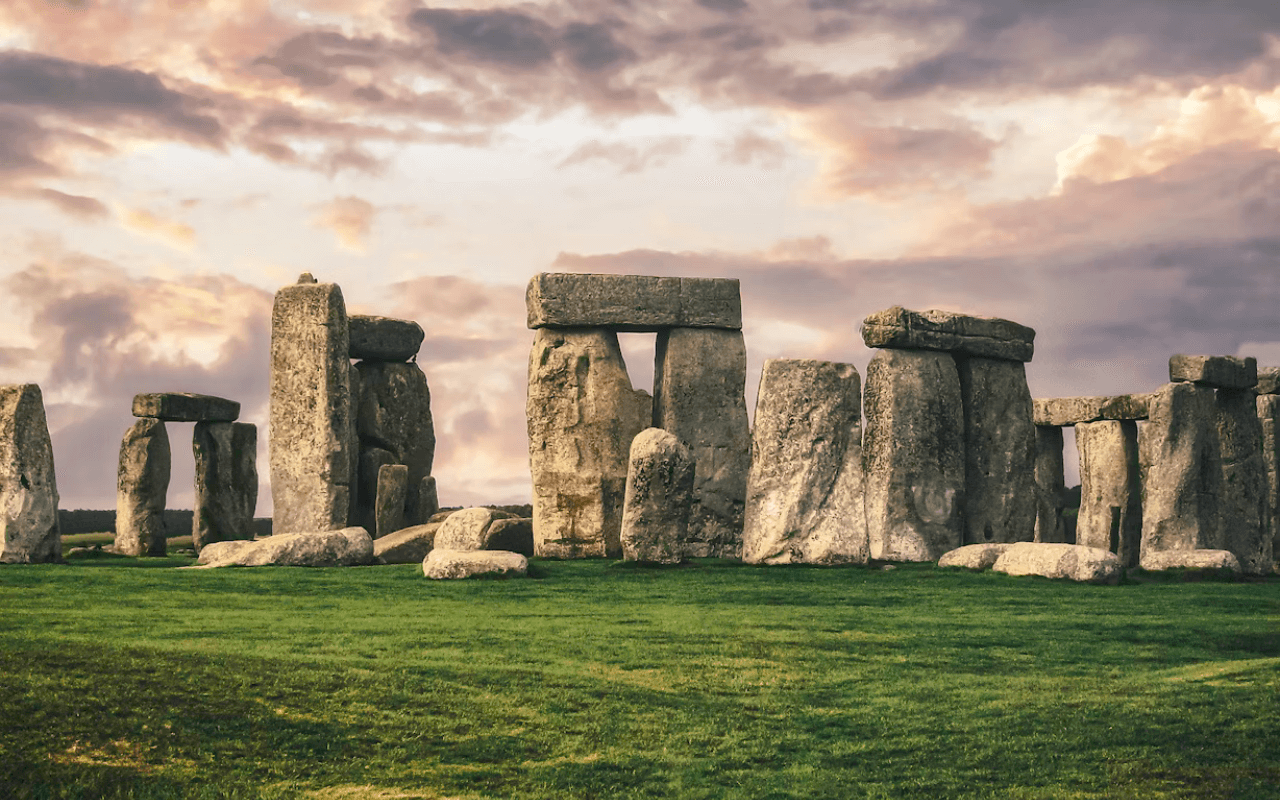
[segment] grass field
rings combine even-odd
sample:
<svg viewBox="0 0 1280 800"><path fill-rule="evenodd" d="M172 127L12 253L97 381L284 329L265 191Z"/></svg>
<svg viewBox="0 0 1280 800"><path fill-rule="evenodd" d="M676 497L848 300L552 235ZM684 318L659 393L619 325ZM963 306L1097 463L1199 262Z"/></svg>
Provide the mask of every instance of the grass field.
<svg viewBox="0 0 1280 800"><path fill-rule="evenodd" d="M1280 798L1280 583L1158 580L1106 588L914 566L875 568L752 567L710 560L675 569L641 569L605 561L533 562L534 579L429 583L415 565L338 569L174 570L191 559L100 559L0 569L0 798L1267 798Z"/></svg>

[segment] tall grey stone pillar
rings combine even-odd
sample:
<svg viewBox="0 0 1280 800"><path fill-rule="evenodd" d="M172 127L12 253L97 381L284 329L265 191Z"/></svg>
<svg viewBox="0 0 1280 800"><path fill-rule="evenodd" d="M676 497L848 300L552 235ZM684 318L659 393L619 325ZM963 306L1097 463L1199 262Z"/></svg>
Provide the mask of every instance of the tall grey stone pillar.
<svg viewBox="0 0 1280 800"><path fill-rule="evenodd" d="M1022 361L959 356L957 363L965 425L965 544L1029 542L1034 539L1037 512L1035 474L1035 427L1032 420L1032 400Z"/></svg>
<svg viewBox="0 0 1280 800"><path fill-rule="evenodd" d="M258 492L257 453L257 430L254 424L234 422L196 422L193 435L193 451L195 463L195 504L193 516L193 546L198 552L207 544L220 541L253 540L255 531L253 524Z"/></svg>
<svg viewBox="0 0 1280 800"><path fill-rule="evenodd" d="M636 436L632 441L621 528L621 543L624 560L654 563L679 563L684 556L688 524L692 512L695 466L692 453L686 445L669 432L656 428L648 428Z"/></svg>
<svg viewBox="0 0 1280 800"><path fill-rule="evenodd" d="M1098 421L1076 424L1075 429L1080 461L1081 501L1077 522L1076 544L1108 550L1117 554L1125 568L1138 566L1142 530L1141 501L1137 433L1137 423L1133 421Z"/></svg>
<svg viewBox="0 0 1280 800"><path fill-rule="evenodd" d="M1272 394L1259 394L1256 403L1262 436L1262 456L1267 469L1268 493L1267 526L1272 542L1272 555L1273 563L1280 558L1280 440L1277 436L1277 428L1280 421L1280 395Z"/></svg>
<svg viewBox="0 0 1280 800"><path fill-rule="evenodd" d="M1036 527L1034 541L1045 543L1066 543L1065 528L1062 512L1065 505L1064 442L1063 428L1055 425L1036 425L1036 449L1035 472L1037 507Z"/></svg>
<svg viewBox="0 0 1280 800"><path fill-rule="evenodd" d="M1256 396L1252 389L1219 388L1216 392L1216 405L1220 463L1222 470L1222 493L1220 509L1224 548L1237 556L1244 574L1263 575L1270 573L1273 555L1271 538L1268 534L1268 492L1267 471L1262 449L1262 425L1257 415Z"/></svg>
<svg viewBox="0 0 1280 800"><path fill-rule="evenodd" d="M1146 553L1173 550L1224 549L1219 506L1223 473L1221 468L1213 387L1180 382L1167 384L1151 395L1148 409L1149 419L1139 434L1139 448L1143 502L1141 550Z"/></svg>
<svg viewBox="0 0 1280 800"><path fill-rule="evenodd" d="M165 422L152 418L139 418L125 433L121 445L118 470L115 545L116 552L132 556L165 556L167 547L164 515L171 468L171 452Z"/></svg>
<svg viewBox="0 0 1280 800"><path fill-rule="evenodd" d="M404 517L408 524L423 524L433 511L423 517L423 509L431 509L430 500L424 505L421 498L422 480L431 474L436 441L430 403L430 392L426 376L416 363L365 360L357 364L361 394L357 422L361 449L378 448L391 453L390 463L405 465L408 469ZM370 510L377 504L374 496L367 496L360 503Z"/></svg>
<svg viewBox="0 0 1280 800"><path fill-rule="evenodd" d="M51 443L40 388L35 384L0 386L0 563L41 563L61 561L61 541L57 509L59 502Z"/></svg>

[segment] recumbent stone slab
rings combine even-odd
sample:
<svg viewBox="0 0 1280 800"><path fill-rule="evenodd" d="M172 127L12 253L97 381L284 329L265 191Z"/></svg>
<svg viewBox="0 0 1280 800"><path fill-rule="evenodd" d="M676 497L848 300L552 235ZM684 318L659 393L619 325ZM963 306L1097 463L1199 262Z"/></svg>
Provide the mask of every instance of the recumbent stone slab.
<svg viewBox="0 0 1280 800"><path fill-rule="evenodd" d="M868 347L938 350L973 356L1026 362L1032 360L1035 331L1031 328L1003 319L972 316L938 310L916 311L894 306L888 309L873 313L864 319L861 330L864 341Z"/></svg>
<svg viewBox="0 0 1280 800"><path fill-rule="evenodd" d="M196 568L210 568L232 566L283 566L324 567L365 565L373 562L373 541L362 527L350 527L338 530L277 534L253 541L231 541L211 543L201 551Z"/></svg>
<svg viewBox="0 0 1280 800"><path fill-rule="evenodd" d="M254 539L254 514L258 494L257 451L257 428L252 424L233 422L197 422L193 436L193 451L195 463L195 503L193 513L193 545L198 553L205 545L217 541Z"/></svg>
<svg viewBox="0 0 1280 800"><path fill-rule="evenodd" d="M1034 538L1036 517L1035 450L1035 427L1032 421L1032 401L1023 363L989 358L962 357L957 359L965 426L965 528L964 543L969 544L993 542L1031 542Z"/></svg>
<svg viewBox="0 0 1280 800"><path fill-rule="evenodd" d="M1117 554L1125 567L1137 567L1142 534L1141 495L1136 421L1104 421L1076 424L1076 441L1080 459L1081 502L1077 519L1076 544L1105 549Z"/></svg>
<svg viewBox="0 0 1280 800"><path fill-rule="evenodd" d="M388 564L407 563L421 563L433 548L435 536L443 523L437 522L407 527L373 541L375 559L380 563Z"/></svg>
<svg viewBox="0 0 1280 800"><path fill-rule="evenodd" d="M1149 420L1138 435L1143 503L1142 553L1173 550L1223 549L1219 507L1222 479L1215 407L1215 393L1211 387L1188 383L1170 383L1153 394Z"/></svg>
<svg viewBox="0 0 1280 800"><path fill-rule="evenodd" d="M423 561L423 572L426 577L432 579L462 579L484 575L489 576L512 577L527 575L528 563L526 557L518 553L506 551L453 550L433 549Z"/></svg>
<svg viewBox="0 0 1280 800"><path fill-rule="evenodd" d="M650 276L554 273L541 273L531 278L526 295L529 328L554 327L606 327L615 331L657 331L674 327L741 329L741 305L738 279L654 277Z"/></svg>
<svg viewBox="0 0 1280 800"><path fill-rule="evenodd" d="M0 386L0 563L48 563L62 560L61 542L57 509L59 501L51 443L40 387L35 384Z"/></svg>
<svg viewBox="0 0 1280 800"><path fill-rule="evenodd" d="M171 467L171 453L169 440L164 422L154 418L140 418L125 432L120 449L117 482L117 509L114 549L119 553L131 556L164 556L167 548L164 514Z"/></svg>
<svg viewBox="0 0 1280 800"><path fill-rule="evenodd" d="M508 517L506 513L483 507L473 507L454 512L446 518L436 536L435 547L447 550L483 550L490 549L489 533L495 521Z"/></svg>
<svg viewBox="0 0 1280 800"><path fill-rule="evenodd" d="M631 445L620 536L623 560L667 564L678 563L683 559L685 540L692 511L695 470L694 458L690 449L673 434L658 428L648 428L637 435Z"/></svg>
<svg viewBox="0 0 1280 800"><path fill-rule="evenodd" d="M1037 576L1100 584L1118 584L1123 571L1119 557L1107 550L1079 545L1038 543L1015 543L1005 550L992 567L993 571L1016 576Z"/></svg>
<svg viewBox="0 0 1280 800"><path fill-rule="evenodd" d="M349 318L349 354L352 359L364 359L395 362L408 361L418 353L425 336L423 329L417 322L379 316L352 314Z"/></svg>
<svg viewBox="0 0 1280 800"><path fill-rule="evenodd" d="M135 395L131 409L133 416L181 422L230 422L237 420L240 410L240 403L219 397L189 393L152 393Z"/></svg>
<svg viewBox="0 0 1280 800"><path fill-rule="evenodd" d="M1235 389L1250 389L1256 385L1258 377L1256 358L1238 358L1229 356L1181 355L1171 356L1169 363L1170 380L1176 382L1191 382L1216 388Z"/></svg>
<svg viewBox="0 0 1280 800"><path fill-rule="evenodd" d="M1034 421L1036 425L1051 426L1068 426L1080 423L1108 420L1147 420L1150 393L1109 396L1068 397L1034 399Z"/></svg>
<svg viewBox="0 0 1280 800"><path fill-rule="evenodd" d="M1149 571L1159 571L1173 569L1211 570L1225 570L1237 574L1241 572L1239 561L1229 550L1199 550L1143 552L1140 562L1141 569Z"/></svg>
<svg viewBox="0 0 1280 800"><path fill-rule="evenodd" d="M986 570L992 568L1001 555L1013 544L1009 543L980 543L963 546L945 553L937 562L939 567L955 567L976 570Z"/></svg>

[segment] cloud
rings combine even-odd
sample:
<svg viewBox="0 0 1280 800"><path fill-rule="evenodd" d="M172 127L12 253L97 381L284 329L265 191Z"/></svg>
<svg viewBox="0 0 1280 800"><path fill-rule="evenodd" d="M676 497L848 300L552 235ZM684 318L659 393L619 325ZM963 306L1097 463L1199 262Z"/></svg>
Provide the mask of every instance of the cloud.
<svg viewBox="0 0 1280 800"><path fill-rule="evenodd" d="M195 230L189 225L173 220L164 219L145 209L123 208L120 213L122 225L127 229L158 240L181 250L189 251L194 248L196 241Z"/></svg>
<svg viewBox="0 0 1280 800"><path fill-rule="evenodd" d="M356 253L363 253L366 249L378 208L364 199L354 196L346 196L337 198L320 206L318 212L312 221L313 226L326 228L332 231L343 248Z"/></svg>
<svg viewBox="0 0 1280 800"><path fill-rule="evenodd" d="M722 157L727 162L743 166L756 166L766 169L777 169L786 158L786 146L778 140L765 137L752 131L744 131L730 141L722 144Z"/></svg>
<svg viewBox="0 0 1280 800"><path fill-rule="evenodd" d="M579 145L556 166L562 168L589 163L593 161L602 161L612 164L623 174L638 173L651 166L661 166L687 150L692 137L682 136L656 137L642 147L624 142L607 142L592 140Z"/></svg>

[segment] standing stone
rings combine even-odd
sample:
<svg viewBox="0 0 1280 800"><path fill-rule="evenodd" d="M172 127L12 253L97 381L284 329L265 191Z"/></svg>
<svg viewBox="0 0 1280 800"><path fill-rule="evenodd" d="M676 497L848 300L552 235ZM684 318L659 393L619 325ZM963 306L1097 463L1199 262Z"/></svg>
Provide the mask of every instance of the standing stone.
<svg viewBox="0 0 1280 800"><path fill-rule="evenodd" d="M284 287L276 293L272 321L270 396L270 469L274 505L273 530L275 534L345 529L351 512L352 459L348 324L342 293L336 284L307 282Z"/></svg>
<svg viewBox="0 0 1280 800"><path fill-rule="evenodd" d="M364 394L360 374L355 364L348 363L349 404L348 402L347 449L351 479L349 484L347 525L365 527L366 531L374 530L373 508L374 504L374 494L367 492L362 484L360 469L363 452L358 431L358 416Z"/></svg>
<svg viewBox="0 0 1280 800"><path fill-rule="evenodd" d="M375 524L377 537L385 536L404 527L405 510L409 471L407 466L399 464L389 464L380 466L377 479Z"/></svg>
<svg viewBox="0 0 1280 800"><path fill-rule="evenodd" d="M171 451L165 423L159 419L140 418L126 431L122 441L118 467L115 551L128 556L164 556L166 552L164 513L171 466Z"/></svg>
<svg viewBox="0 0 1280 800"><path fill-rule="evenodd" d="M376 531L376 501L380 471L383 467L396 463L394 455L389 451L379 447L361 447L357 471L358 479L355 483L355 493L362 498L355 521L359 526L371 531Z"/></svg>
<svg viewBox="0 0 1280 800"><path fill-rule="evenodd" d="M862 503L861 384L854 365L812 360L772 359L764 363L757 402L743 536L743 560L752 563L864 563L869 557L869 547Z"/></svg>
<svg viewBox="0 0 1280 800"><path fill-rule="evenodd" d="M658 333L655 351L653 426L665 429L690 446L696 462L693 515L690 522L686 556L713 556L737 558L741 553L744 509L750 460L751 438L745 400L746 351L741 331L704 328L676 328Z"/></svg>
<svg viewBox="0 0 1280 800"><path fill-rule="evenodd" d="M538 556L562 558L621 556L620 531L630 443L649 423L652 407L647 394L633 390L614 332L597 328L567 329L540 328L535 333L528 370L527 417L533 497L535 551Z"/></svg>
<svg viewBox="0 0 1280 800"><path fill-rule="evenodd" d="M1138 436L1143 500L1141 552L1158 552L1172 550L1223 549L1219 513L1222 477L1215 410L1215 393L1211 387L1179 382L1167 384L1153 394L1149 409L1149 420Z"/></svg>
<svg viewBox="0 0 1280 800"><path fill-rule="evenodd" d="M1260 394L1256 401L1256 407L1260 422L1262 438L1262 456L1267 471L1268 491L1267 524L1272 543L1273 561L1277 561L1280 556L1280 440L1277 436L1277 427L1280 420L1280 396L1272 394Z"/></svg>
<svg viewBox="0 0 1280 800"><path fill-rule="evenodd" d="M1236 555L1243 574L1264 575L1270 572L1272 564L1272 544L1267 527L1268 505L1267 471L1261 448L1263 435L1256 407L1256 396L1251 389L1233 389L1219 388L1216 393L1216 405L1220 463L1222 470L1222 492L1220 506L1223 547Z"/></svg>
<svg viewBox="0 0 1280 800"><path fill-rule="evenodd" d="M1023 362L971 357L957 358L965 427L965 544L1029 542L1034 539L1036 516L1035 453L1035 427L1032 420L1032 400Z"/></svg>
<svg viewBox="0 0 1280 800"><path fill-rule="evenodd" d="M624 560L657 563L677 563L682 560L689 522L693 507L695 464L691 450L671 433L657 428L649 428L637 435L631 444L620 537Z"/></svg>
<svg viewBox="0 0 1280 800"><path fill-rule="evenodd" d="M416 524L427 519L422 515L420 492L423 479L431 473L436 442L430 404L430 392L425 373L414 363L363 361L356 365L360 376L361 399L357 426L362 447L377 447L391 452L394 462L408 467L408 486L405 504L405 519ZM375 501L371 495L365 502L371 508Z"/></svg>
<svg viewBox="0 0 1280 800"><path fill-rule="evenodd" d="M257 431L255 425L235 422L199 422L194 426L193 449L195 465L195 500L192 535L194 547L198 553L206 544L217 541L250 540L254 538L254 514L258 494L257 455Z"/></svg>
<svg viewBox="0 0 1280 800"><path fill-rule="evenodd" d="M422 478L419 489L417 514L419 518L416 524L424 524L439 511L439 503L435 476L427 476Z"/></svg>
<svg viewBox="0 0 1280 800"><path fill-rule="evenodd" d="M1063 512L1065 505L1064 446L1063 428L1053 425L1036 425L1036 449L1035 474L1037 501L1037 514L1034 541L1044 543L1064 543L1066 539Z"/></svg>
<svg viewBox="0 0 1280 800"><path fill-rule="evenodd" d="M953 357L943 352L885 349L877 353L869 363L865 391L866 431L863 444L864 503L872 558L901 561L931 561L962 544L965 479L964 424L959 377Z"/></svg>
<svg viewBox="0 0 1280 800"><path fill-rule="evenodd" d="M1123 565L1128 569L1138 565L1142 531L1141 498L1136 421L1099 421L1077 424L1075 430L1080 462L1081 498L1077 524L1076 544L1108 550L1118 555Z"/></svg>
<svg viewBox="0 0 1280 800"><path fill-rule="evenodd" d="M0 386L0 563L42 563L62 560L57 508L59 502L51 443L40 388L35 384Z"/></svg>

